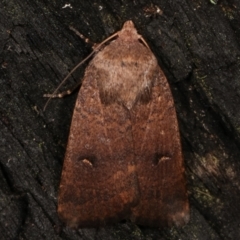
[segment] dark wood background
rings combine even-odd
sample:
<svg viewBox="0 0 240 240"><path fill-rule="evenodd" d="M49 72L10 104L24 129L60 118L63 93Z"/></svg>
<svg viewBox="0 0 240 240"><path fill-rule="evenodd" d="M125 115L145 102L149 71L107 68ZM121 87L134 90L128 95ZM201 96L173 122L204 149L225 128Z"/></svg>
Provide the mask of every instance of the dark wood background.
<svg viewBox="0 0 240 240"><path fill-rule="evenodd" d="M231 239L239 239L240 235L240 79L240 2L236 0L214 0L200 0L116 1L56 1L38 0L34 1L22 0L1 0L0 5L0 239L110 239ZM188 225L179 229L174 228L162 230L139 227L128 222L100 229L85 229L74 231L64 227L58 219L56 209L58 187L71 118L77 93L65 98L51 101L46 111L42 111L45 101L42 94L52 92L66 75L77 63L91 52L91 47L79 38L69 29L70 24L95 42L100 42L122 27L123 22L132 19L138 31L145 39L156 56L169 81L175 101L181 134L191 208L191 219ZM71 87L82 78L85 65L73 75L63 90ZM72 7L64 7L67 2Z"/></svg>

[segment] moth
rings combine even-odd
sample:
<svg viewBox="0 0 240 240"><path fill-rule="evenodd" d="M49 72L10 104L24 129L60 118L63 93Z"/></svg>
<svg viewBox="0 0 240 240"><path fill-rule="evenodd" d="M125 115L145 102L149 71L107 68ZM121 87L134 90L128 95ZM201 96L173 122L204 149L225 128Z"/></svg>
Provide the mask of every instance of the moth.
<svg viewBox="0 0 240 240"><path fill-rule="evenodd" d="M177 119L172 95L167 80L156 59L144 39L137 32L132 21L127 21L119 32L110 37L109 43L96 52L85 72L84 78L75 105L61 178L58 200L58 212L60 219L72 228L95 227L100 227L127 219L139 225L154 227L182 226L189 221L189 205L184 174L184 167Z"/></svg>

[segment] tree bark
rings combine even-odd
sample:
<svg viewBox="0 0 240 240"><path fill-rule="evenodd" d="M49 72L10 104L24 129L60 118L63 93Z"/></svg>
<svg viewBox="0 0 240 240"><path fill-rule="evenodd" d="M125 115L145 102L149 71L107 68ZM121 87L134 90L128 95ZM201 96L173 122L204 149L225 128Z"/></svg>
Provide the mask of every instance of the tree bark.
<svg viewBox="0 0 240 240"><path fill-rule="evenodd" d="M45 1L9 0L0 2L0 78L1 84L0 101L0 239L205 239L238 239L240 235L240 114L239 108L240 104L240 46L240 3L236 0L226 1L198 0L166 1L99 1L95 2L73 1L70 6L61 1ZM122 27L125 20L132 20L139 32L144 38L157 58L168 79L175 100L181 135L191 209L191 220L184 228L161 229L145 228L126 222L104 228L72 230L62 225L57 216L57 193L76 93L63 99L51 101L45 112L41 111L46 101L43 94L52 92L73 67L91 52L91 48L69 29L70 24L94 42L100 42ZM70 79L65 90L72 86L82 78L85 67L81 67Z"/></svg>

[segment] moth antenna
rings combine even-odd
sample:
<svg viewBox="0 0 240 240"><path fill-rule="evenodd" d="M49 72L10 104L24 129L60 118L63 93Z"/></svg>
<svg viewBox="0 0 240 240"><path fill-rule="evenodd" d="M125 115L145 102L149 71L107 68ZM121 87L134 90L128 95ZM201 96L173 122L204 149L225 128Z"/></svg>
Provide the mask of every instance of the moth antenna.
<svg viewBox="0 0 240 240"><path fill-rule="evenodd" d="M150 49L149 45L147 43L143 38L141 35L140 38L139 38L145 46L149 49Z"/></svg>
<svg viewBox="0 0 240 240"><path fill-rule="evenodd" d="M69 29L73 31L79 38L85 41L85 43L90 44L93 46L97 44L95 43L93 43L90 39L86 37L73 27L71 26L69 26Z"/></svg>
<svg viewBox="0 0 240 240"><path fill-rule="evenodd" d="M118 35L118 32L117 32L106 39L97 46L95 48L89 55L74 67L69 73L62 81L54 91L52 94L44 94L43 97L47 97L49 98L44 106L43 111L45 111L50 101L59 89L66 81L75 70L79 67L86 61L98 50L107 42Z"/></svg>

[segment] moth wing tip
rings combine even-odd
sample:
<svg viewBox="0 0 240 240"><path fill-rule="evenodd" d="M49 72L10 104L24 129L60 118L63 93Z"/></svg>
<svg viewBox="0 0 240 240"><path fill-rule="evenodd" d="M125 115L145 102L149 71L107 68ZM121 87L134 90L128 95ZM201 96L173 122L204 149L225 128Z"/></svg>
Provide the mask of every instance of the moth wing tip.
<svg viewBox="0 0 240 240"><path fill-rule="evenodd" d="M176 212L172 217L173 224L177 227L181 227L185 225L189 222L190 218L190 213L189 206L186 206L186 208L184 210Z"/></svg>

